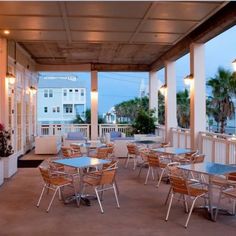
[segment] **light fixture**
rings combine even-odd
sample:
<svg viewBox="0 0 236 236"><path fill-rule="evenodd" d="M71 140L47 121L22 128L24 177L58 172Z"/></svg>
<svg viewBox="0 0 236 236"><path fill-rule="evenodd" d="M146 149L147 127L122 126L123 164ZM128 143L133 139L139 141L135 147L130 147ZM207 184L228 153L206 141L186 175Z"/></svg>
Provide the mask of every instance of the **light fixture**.
<svg viewBox="0 0 236 236"><path fill-rule="evenodd" d="M165 84L160 87L160 91L162 95L166 95L165 94L167 87L167 85Z"/></svg>
<svg viewBox="0 0 236 236"><path fill-rule="evenodd" d="M236 58L232 63L234 71L236 72Z"/></svg>
<svg viewBox="0 0 236 236"><path fill-rule="evenodd" d="M191 74L189 75L187 75L184 79L185 86L186 85L190 85L190 84L193 79L193 75Z"/></svg>
<svg viewBox="0 0 236 236"><path fill-rule="evenodd" d="M14 85L16 78L12 73L8 72L7 73L6 78L11 85Z"/></svg>
<svg viewBox="0 0 236 236"><path fill-rule="evenodd" d="M33 86L30 86L30 90L32 94L36 94L37 89Z"/></svg>
<svg viewBox="0 0 236 236"><path fill-rule="evenodd" d="M6 35L9 35L10 33L10 31L9 30L5 30L2 32Z"/></svg>

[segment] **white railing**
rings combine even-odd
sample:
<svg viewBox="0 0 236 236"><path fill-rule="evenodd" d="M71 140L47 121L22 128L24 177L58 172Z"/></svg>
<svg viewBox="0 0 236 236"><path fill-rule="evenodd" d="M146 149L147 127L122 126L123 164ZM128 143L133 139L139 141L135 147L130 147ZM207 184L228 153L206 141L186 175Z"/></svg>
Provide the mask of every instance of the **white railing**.
<svg viewBox="0 0 236 236"><path fill-rule="evenodd" d="M163 138L164 141L165 138L165 126L161 125L157 125L155 130L155 134Z"/></svg>
<svg viewBox="0 0 236 236"><path fill-rule="evenodd" d="M204 154L205 154L205 160L207 161L228 164L236 164L236 137L231 135L221 134L209 132L200 132L199 135L199 151ZM186 148L190 148L190 130L186 129L174 128L171 129L172 137L172 145L175 147Z"/></svg>
<svg viewBox="0 0 236 236"><path fill-rule="evenodd" d="M38 124L38 135L44 136L45 135L65 135L69 132L74 132L79 131L83 133L85 137L90 137L90 124Z"/></svg>
<svg viewBox="0 0 236 236"><path fill-rule="evenodd" d="M131 130L132 132L132 126L128 124L99 124L99 136L101 137L105 136L105 134L113 131L117 131L122 132L126 134L126 136L130 136Z"/></svg>
<svg viewBox="0 0 236 236"><path fill-rule="evenodd" d="M189 129L175 128L171 128L172 138L172 144L174 147L183 148L190 148L190 131Z"/></svg>
<svg viewBox="0 0 236 236"><path fill-rule="evenodd" d="M209 161L220 163L231 164L236 164L236 139L234 136L230 135L214 133L206 132L200 132L200 144L201 150L205 155L206 160Z"/></svg>

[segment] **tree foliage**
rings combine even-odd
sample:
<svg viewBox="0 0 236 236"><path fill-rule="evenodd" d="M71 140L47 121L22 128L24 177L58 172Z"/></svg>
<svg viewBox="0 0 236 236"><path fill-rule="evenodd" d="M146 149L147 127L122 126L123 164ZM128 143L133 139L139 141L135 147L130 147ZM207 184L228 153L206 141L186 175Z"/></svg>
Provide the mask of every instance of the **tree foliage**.
<svg viewBox="0 0 236 236"><path fill-rule="evenodd" d="M216 75L208 80L207 85L211 88L212 96L209 97L207 101L207 113L214 118L215 122L217 123L220 128L220 133L224 133L225 132L225 128L227 124L227 119L231 119L234 117L235 113L234 103L233 102L232 97L236 95L236 80L235 75L230 72L230 71L225 69L221 67L219 67Z"/></svg>
<svg viewBox="0 0 236 236"><path fill-rule="evenodd" d="M182 128L189 128L190 124L190 102L189 93L187 89L183 90L185 91L179 91L177 94L177 118L178 126Z"/></svg>

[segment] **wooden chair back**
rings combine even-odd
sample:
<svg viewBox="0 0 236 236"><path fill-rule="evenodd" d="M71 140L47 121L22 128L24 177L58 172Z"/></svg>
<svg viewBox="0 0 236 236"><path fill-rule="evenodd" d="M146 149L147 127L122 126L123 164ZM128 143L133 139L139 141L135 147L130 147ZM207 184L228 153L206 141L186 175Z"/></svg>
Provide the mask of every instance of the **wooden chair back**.
<svg viewBox="0 0 236 236"><path fill-rule="evenodd" d="M72 149L74 157L75 156L79 156L77 157L82 156L81 147L78 145L74 144L70 144L71 149Z"/></svg>
<svg viewBox="0 0 236 236"><path fill-rule="evenodd" d="M190 162L194 164L199 163L200 163L204 162L205 156L204 154L194 154L196 155L192 155L190 161Z"/></svg>
<svg viewBox="0 0 236 236"><path fill-rule="evenodd" d="M171 146L170 142L164 142L160 144L161 149L162 148L169 147Z"/></svg>
<svg viewBox="0 0 236 236"><path fill-rule="evenodd" d="M150 152L147 156L147 160L150 167L160 167L160 160L158 154L154 152Z"/></svg>
<svg viewBox="0 0 236 236"><path fill-rule="evenodd" d="M112 155L114 150L114 143L108 143L107 146L109 156L110 155Z"/></svg>
<svg viewBox="0 0 236 236"><path fill-rule="evenodd" d="M97 149L96 158L102 159L104 159L108 158L108 154L109 148L99 148Z"/></svg>
<svg viewBox="0 0 236 236"><path fill-rule="evenodd" d="M64 157L68 158L72 156L72 148L68 147L62 147L61 149L63 157Z"/></svg>
<svg viewBox="0 0 236 236"><path fill-rule="evenodd" d="M128 154L131 155L137 155L138 152L137 147L136 145L131 143L132 144L127 144Z"/></svg>
<svg viewBox="0 0 236 236"><path fill-rule="evenodd" d="M112 168L110 169L102 170L101 179L100 177L99 185L112 184L113 184L115 178L116 170L118 168Z"/></svg>
<svg viewBox="0 0 236 236"><path fill-rule="evenodd" d="M231 181L236 181L236 172L235 172L228 174L227 179Z"/></svg>
<svg viewBox="0 0 236 236"><path fill-rule="evenodd" d="M39 166L39 168L41 175L43 179L46 184L51 184L51 174L49 168L44 168L46 167Z"/></svg>
<svg viewBox="0 0 236 236"><path fill-rule="evenodd" d="M64 172L65 170L65 169L64 165L52 162L51 160L47 160L48 165L50 170L53 171L60 171Z"/></svg>
<svg viewBox="0 0 236 236"><path fill-rule="evenodd" d="M188 188L186 179L185 179L181 176L179 176L171 174L170 177L170 181L172 189L172 190L174 193L178 193L188 195Z"/></svg>

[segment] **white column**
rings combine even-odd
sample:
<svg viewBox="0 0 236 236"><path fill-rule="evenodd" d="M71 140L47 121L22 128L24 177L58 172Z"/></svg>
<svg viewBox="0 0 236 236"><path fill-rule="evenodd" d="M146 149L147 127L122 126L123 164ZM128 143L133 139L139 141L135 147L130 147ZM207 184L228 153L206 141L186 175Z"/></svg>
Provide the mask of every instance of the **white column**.
<svg viewBox="0 0 236 236"><path fill-rule="evenodd" d="M171 128L173 127L177 127L177 118L176 99L176 83L175 66L175 62L166 62L165 65L165 80L167 87L165 93L165 141L168 142L172 142L171 132Z"/></svg>
<svg viewBox="0 0 236 236"><path fill-rule="evenodd" d="M153 109L155 112L154 114L157 119L158 117L158 84L157 73L156 71L152 71L150 72L149 73L149 109Z"/></svg>
<svg viewBox="0 0 236 236"><path fill-rule="evenodd" d="M7 62L7 40L3 38L0 38L0 123L4 124L5 127L8 128L8 81L6 80L7 66L8 65Z"/></svg>
<svg viewBox="0 0 236 236"><path fill-rule="evenodd" d="M91 71L91 140L97 140L98 136L98 86L97 71Z"/></svg>
<svg viewBox="0 0 236 236"><path fill-rule="evenodd" d="M200 131L206 131L206 102L205 69L205 63L204 44L192 44L190 47L190 71L193 76L193 80L191 81L190 88L190 123L191 145L191 149L198 149L198 136Z"/></svg>

